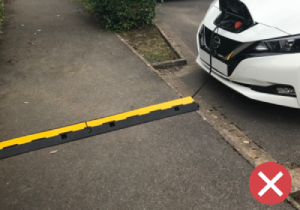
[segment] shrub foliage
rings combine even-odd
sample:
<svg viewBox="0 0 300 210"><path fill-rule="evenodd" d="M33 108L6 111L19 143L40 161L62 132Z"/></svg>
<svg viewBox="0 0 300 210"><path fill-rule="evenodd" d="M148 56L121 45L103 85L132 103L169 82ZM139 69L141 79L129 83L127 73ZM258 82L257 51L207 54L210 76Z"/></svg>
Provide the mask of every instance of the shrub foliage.
<svg viewBox="0 0 300 210"><path fill-rule="evenodd" d="M141 27L148 25L152 25L155 16L155 12L157 0L82 0L90 11L100 18L100 19L105 25L108 30L116 31L118 32L127 30L132 28Z"/></svg>

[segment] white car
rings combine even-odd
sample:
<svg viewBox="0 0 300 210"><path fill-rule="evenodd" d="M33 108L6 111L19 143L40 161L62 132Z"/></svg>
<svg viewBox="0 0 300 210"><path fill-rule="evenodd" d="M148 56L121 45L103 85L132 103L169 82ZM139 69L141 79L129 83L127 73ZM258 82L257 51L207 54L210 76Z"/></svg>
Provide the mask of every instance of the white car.
<svg viewBox="0 0 300 210"><path fill-rule="evenodd" d="M198 30L197 39L199 54L196 61L202 68L224 84L249 98L269 103L296 108L300 108L300 0L215 0L211 5L205 17Z"/></svg>

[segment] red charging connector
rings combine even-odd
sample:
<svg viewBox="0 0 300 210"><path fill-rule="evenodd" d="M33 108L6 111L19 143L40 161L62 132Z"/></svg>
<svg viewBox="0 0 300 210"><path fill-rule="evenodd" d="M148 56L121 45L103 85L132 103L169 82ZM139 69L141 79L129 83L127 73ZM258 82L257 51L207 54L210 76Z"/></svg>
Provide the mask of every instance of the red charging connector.
<svg viewBox="0 0 300 210"><path fill-rule="evenodd" d="M243 25L243 23L239 21L237 23L236 21L235 28L236 29L237 29Z"/></svg>

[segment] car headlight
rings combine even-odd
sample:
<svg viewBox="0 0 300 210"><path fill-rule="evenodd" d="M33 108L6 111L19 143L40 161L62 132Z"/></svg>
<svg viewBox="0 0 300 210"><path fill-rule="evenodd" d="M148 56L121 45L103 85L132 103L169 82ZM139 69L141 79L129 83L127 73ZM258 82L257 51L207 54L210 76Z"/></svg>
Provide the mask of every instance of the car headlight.
<svg viewBox="0 0 300 210"><path fill-rule="evenodd" d="M277 39L272 40L262 41L255 46L254 49L255 51L264 52L300 52L300 37L299 35L297 36L289 37Z"/></svg>

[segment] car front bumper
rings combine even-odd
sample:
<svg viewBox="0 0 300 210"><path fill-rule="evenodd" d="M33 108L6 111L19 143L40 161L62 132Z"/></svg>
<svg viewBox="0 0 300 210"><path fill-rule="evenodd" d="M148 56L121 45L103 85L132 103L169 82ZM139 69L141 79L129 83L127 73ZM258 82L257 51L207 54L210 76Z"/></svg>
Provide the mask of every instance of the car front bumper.
<svg viewBox="0 0 300 210"><path fill-rule="evenodd" d="M257 57L246 59L240 62L231 75L227 76L222 74L222 71L218 71L218 66L214 66L215 59L213 59L213 66L216 68L212 70L212 76L227 86L247 97L255 100L289 107L296 108L300 108L300 54L287 54L283 55L276 55L261 57ZM261 92L252 89L253 86L258 87L266 87L275 86L277 85L283 85L292 86L295 90L297 96L285 96ZM196 61L205 71L210 72L210 67L202 58L210 55L199 47L199 54Z"/></svg>

